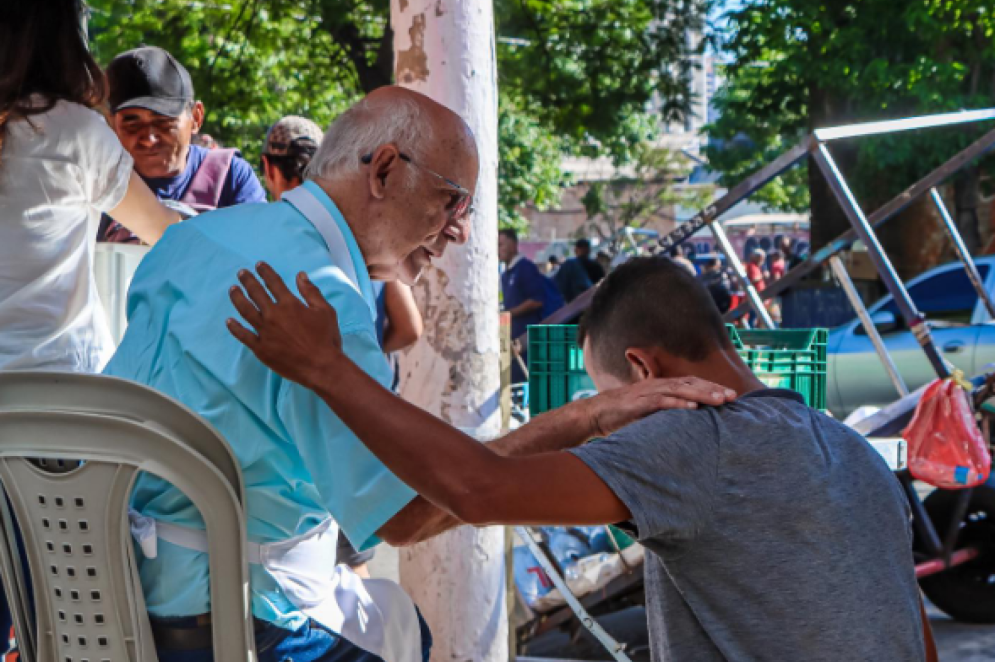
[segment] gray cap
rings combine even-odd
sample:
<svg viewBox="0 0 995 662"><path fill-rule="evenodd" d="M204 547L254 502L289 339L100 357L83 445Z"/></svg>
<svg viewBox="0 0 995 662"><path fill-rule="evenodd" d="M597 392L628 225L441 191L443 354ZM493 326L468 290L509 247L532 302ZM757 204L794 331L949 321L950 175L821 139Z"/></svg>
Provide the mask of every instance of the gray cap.
<svg viewBox="0 0 995 662"><path fill-rule="evenodd" d="M279 156L291 154L296 146L300 145L314 149L321 143L323 135L321 128L313 121L303 117L290 115L284 117L271 127L267 134L264 147L264 154Z"/></svg>

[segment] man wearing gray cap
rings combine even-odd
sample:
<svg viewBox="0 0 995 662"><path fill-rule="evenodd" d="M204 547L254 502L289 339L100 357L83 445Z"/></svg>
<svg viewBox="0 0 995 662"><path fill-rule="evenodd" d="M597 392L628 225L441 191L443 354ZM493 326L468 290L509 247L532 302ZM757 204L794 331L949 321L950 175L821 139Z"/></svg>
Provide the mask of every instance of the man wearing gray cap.
<svg viewBox="0 0 995 662"><path fill-rule="evenodd" d="M209 149L191 144L192 137L201 129L205 115L204 105L196 99L190 74L172 55L160 48L143 46L117 56L107 68L110 90L109 99L114 129L126 149L134 159L134 168L160 200L172 200L183 203L197 211L205 211L250 202L266 202L265 191L249 164L233 149ZM116 224L103 223L100 238L114 241L133 241L130 233L120 231Z"/></svg>

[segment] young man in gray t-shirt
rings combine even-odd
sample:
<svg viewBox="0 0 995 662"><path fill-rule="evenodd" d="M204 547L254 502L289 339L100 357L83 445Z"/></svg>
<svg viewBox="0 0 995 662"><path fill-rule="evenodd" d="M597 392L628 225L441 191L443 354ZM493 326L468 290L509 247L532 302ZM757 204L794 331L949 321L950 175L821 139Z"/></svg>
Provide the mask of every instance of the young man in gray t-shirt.
<svg viewBox="0 0 995 662"><path fill-rule="evenodd" d="M335 337L335 313L305 279L297 282L308 305L302 305L268 269L259 270L276 299L274 303L250 274L239 275L254 304L239 290L232 295L236 306L259 336L230 321L232 332L274 370L314 390L394 473L438 507L441 514L426 515L438 531L455 524L624 524L645 544L648 618L654 660L701 662L755 660L914 662L936 659L914 574L909 510L899 485L875 451L854 431L809 407L794 392L765 388L738 357L708 291L692 276L665 258L640 258L622 265L601 284L581 328L586 366L602 395L541 416L515 434L530 441L529 454L518 453L513 445L495 452L382 389L326 340ZM593 433L616 428L610 409L598 403L624 392L629 398L649 397L631 389L665 379L706 380L741 394L737 400L715 407L688 407L655 413L599 441L567 451Z"/></svg>
<svg viewBox="0 0 995 662"><path fill-rule="evenodd" d="M919 599L911 554L910 514L899 485L875 451L854 431L805 406L800 396L792 391L767 389L749 392L722 408L661 412L630 426L604 440L570 451L586 463L629 509L636 536L648 550L645 565L648 619L654 659L706 662L729 660L920 660L923 654Z"/></svg>

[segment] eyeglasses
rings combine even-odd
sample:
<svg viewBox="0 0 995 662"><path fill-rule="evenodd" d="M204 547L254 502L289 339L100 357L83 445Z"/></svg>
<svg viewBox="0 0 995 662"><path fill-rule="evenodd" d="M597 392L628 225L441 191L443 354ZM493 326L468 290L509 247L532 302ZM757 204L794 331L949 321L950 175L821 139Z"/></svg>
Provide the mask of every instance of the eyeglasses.
<svg viewBox="0 0 995 662"><path fill-rule="evenodd" d="M474 213L473 197L468 190L443 175L415 162L406 153L398 152L399 157L407 163L422 170L440 180L453 190L453 199L446 207L451 221L459 221ZM366 165L372 164L373 154L371 153L361 157L361 162Z"/></svg>

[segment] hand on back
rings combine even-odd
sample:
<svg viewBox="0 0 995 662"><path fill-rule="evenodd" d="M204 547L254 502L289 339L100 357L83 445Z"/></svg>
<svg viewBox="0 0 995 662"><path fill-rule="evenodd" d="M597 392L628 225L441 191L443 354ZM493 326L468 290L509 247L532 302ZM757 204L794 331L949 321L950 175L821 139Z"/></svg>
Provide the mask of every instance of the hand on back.
<svg viewBox="0 0 995 662"><path fill-rule="evenodd" d="M243 270L237 275L243 287L233 286L229 292L234 306L255 333L233 319L228 319L227 324L231 333L254 353L260 361L282 376L312 389L316 388L338 361L344 358L336 311L303 272L297 275L297 285L303 300L290 291L280 276L267 263L258 263L257 270L265 285L261 284L249 270Z"/></svg>
<svg viewBox="0 0 995 662"><path fill-rule="evenodd" d="M586 401L594 424L599 436L605 436L658 411L673 409L694 409L700 405L718 406L734 400L737 396L736 392L723 386L692 376L687 377L646 379L624 387L606 391Z"/></svg>

